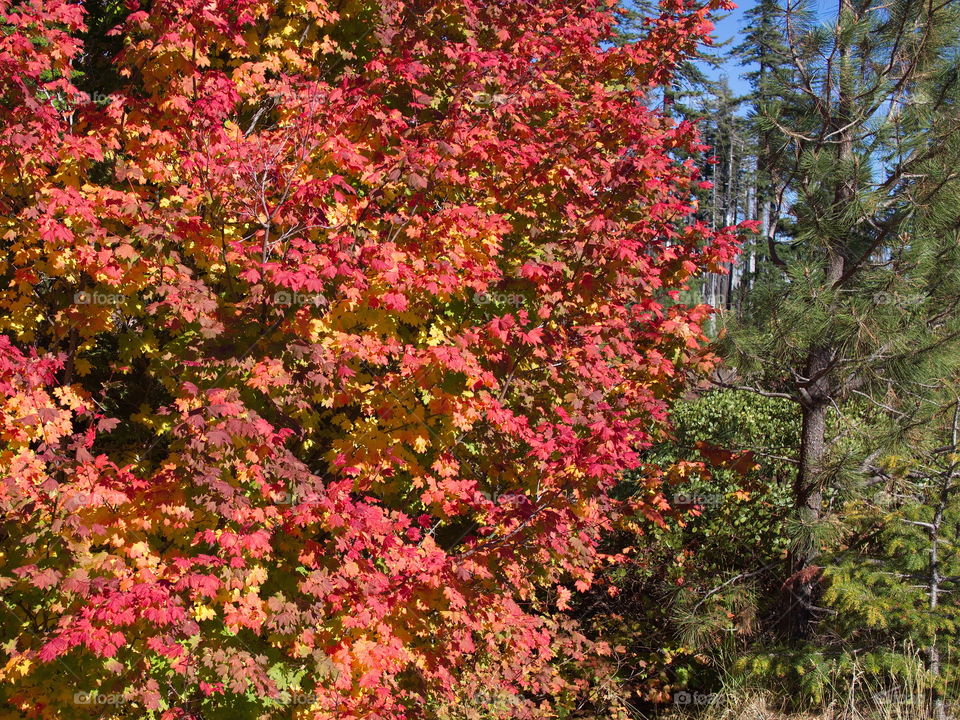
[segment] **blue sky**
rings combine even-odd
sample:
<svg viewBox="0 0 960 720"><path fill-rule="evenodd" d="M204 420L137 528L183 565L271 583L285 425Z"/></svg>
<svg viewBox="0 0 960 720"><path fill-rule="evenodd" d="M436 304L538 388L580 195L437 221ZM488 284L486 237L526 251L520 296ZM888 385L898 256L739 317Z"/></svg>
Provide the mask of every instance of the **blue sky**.
<svg viewBox="0 0 960 720"><path fill-rule="evenodd" d="M745 28L744 12L755 4L754 0L740 0L736 9L728 13L726 17L716 22L715 36L717 41L732 40L729 44L723 48L722 52L727 53L731 47L739 43L739 36ZM742 79L742 73L746 72L747 68L739 66L737 62L729 60L716 72L711 74L718 78L723 75L727 76L730 86L735 94L744 94L750 90L746 81Z"/></svg>
<svg viewBox="0 0 960 720"><path fill-rule="evenodd" d="M730 44L722 48L725 54L739 42L739 37L746 29L745 11L755 5L755 0L733 0L738 3L738 7L726 15L723 19L715 20L716 27L715 36L717 41L731 40ZM731 88L735 94L744 94L749 91L749 86L741 75L749 69L741 66L736 62L728 60L721 69L711 74L717 78L723 75L727 76ZM816 0L818 15L822 21L829 21L834 15L838 0Z"/></svg>

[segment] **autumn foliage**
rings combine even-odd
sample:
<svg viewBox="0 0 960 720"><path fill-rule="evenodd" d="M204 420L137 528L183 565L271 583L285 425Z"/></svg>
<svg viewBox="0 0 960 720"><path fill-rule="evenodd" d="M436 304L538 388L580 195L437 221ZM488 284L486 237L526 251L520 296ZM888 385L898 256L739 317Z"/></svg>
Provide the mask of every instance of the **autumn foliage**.
<svg viewBox="0 0 960 720"><path fill-rule="evenodd" d="M687 370L702 362L700 323L708 311L673 303L690 274L730 259L736 238L690 221L696 170L680 157L700 151L694 128L650 110L652 92L710 28L701 5L669 0L641 43L613 48L611 3L599 0L465 0L309 2L162 0L146 3L0 2L0 386L0 548L2 717L421 717L477 701L474 692L510 692L510 717L534 716L563 682L553 663L569 593L589 587L599 560L598 540L616 507L607 492L621 472L635 467Z"/></svg>

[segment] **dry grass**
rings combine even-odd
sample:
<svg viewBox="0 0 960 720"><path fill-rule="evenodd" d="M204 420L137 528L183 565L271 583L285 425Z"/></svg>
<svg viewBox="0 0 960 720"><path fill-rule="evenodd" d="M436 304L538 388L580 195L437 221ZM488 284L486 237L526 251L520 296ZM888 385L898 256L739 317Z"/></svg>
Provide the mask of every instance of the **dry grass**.
<svg viewBox="0 0 960 720"><path fill-rule="evenodd" d="M935 718L934 708L930 697L924 693L912 694L899 690L874 693L865 700L856 700L857 695L853 693L844 701L836 699L817 712L791 713L784 710L784 702L767 694L755 693L722 694L712 705L697 712L676 712L668 717L678 720L929 720ZM952 719L960 717L948 709L947 717Z"/></svg>
<svg viewBox="0 0 960 720"><path fill-rule="evenodd" d="M825 698L816 712L797 713L787 711L791 699L765 688L746 686L729 676L724 690L715 694L714 699L709 705L698 708L675 708L657 716L659 720L933 720L937 717L933 699L928 689L929 676L925 675L921 658L917 653L915 663L909 664L917 670L894 685L879 686L866 671L856 671L840 685L828 682ZM952 707L948 704L945 708L947 719L960 720L960 702ZM959 688L953 688L949 694L952 698L960 696Z"/></svg>
<svg viewBox="0 0 960 720"><path fill-rule="evenodd" d="M934 716L933 708L929 700L905 701L884 701L880 698L875 702L831 704L817 713L785 713L778 703L756 696L749 698L731 699L708 709L700 716L700 720L932 720Z"/></svg>

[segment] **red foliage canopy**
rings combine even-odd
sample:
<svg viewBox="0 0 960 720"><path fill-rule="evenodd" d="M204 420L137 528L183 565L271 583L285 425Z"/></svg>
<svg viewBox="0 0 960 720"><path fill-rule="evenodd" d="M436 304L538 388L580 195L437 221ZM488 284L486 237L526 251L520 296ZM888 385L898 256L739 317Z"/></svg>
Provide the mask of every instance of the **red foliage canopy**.
<svg viewBox="0 0 960 720"><path fill-rule="evenodd" d="M6 310L0 324L0 475L3 695L30 718L101 714L106 697L115 717L270 717L294 710L306 718L411 717L463 698L468 662L528 699L510 715L535 714L535 699L552 693L553 611L593 578L598 538L615 506L607 493L621 472L636 467L686 370L703 361L699 323L708 311L673 303L690 274L731 258L736 238L693 221L693 162L677 160L700 151L694 129L647 108L651 92L709 31L706 6L668 0L643 41L620 48L609 43L614 16L606 0L484 0L366 1L162 0L105 5L89 18L75 1L0 2L0 305Z"/></svg>

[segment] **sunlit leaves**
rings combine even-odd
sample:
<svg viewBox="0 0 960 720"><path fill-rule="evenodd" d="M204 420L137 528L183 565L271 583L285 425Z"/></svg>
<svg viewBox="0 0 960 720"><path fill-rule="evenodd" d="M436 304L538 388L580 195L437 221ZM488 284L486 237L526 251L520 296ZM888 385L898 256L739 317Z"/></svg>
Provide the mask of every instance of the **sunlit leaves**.
<svg viewBox="0 0 960 720"><path fill-rule="evenodd" d="M5 88L32 108L5 108L0 124L3 344L0 377L8 393L0 415L4 555L0 565L5 611L3 693L38 717L87 712L54 690L84 680L83 691L122 692L116 717L210 717L241 705L278 718L294 704L304 717L409 717L462 703L468 666L505 688L497 698L518 717L548 711L520 697L560 693L564 683L550 663L560 647L584 648L550 617L590 583L601 557L596 543L618 505L607 494L620 472L636 467L687 368L710 363L699 350L704 309L675 306L671 297L696 270L731 258L735 236L686 225L696 171L673 160L676 148L696 149L695 134L643 106L646 95L702 32L702 8L673 8L644 44L609 49L612 18L606 3L538 2L326 3L188 0L128 9L116 28L124 50L108 58L119 84L88 103L70 82L90 58L80 52L80 12L70 4L0 5L1 22L19 25L0 41Z"/></svg>

